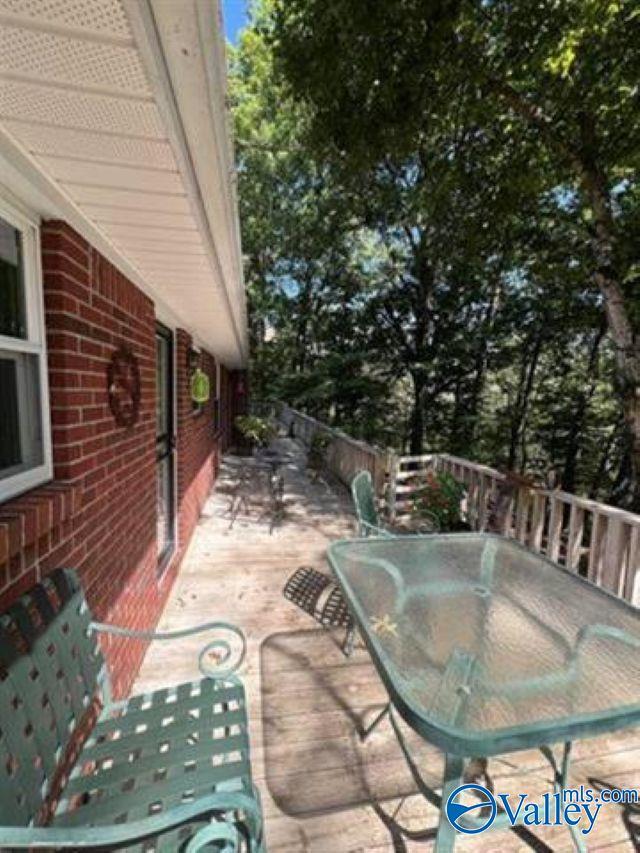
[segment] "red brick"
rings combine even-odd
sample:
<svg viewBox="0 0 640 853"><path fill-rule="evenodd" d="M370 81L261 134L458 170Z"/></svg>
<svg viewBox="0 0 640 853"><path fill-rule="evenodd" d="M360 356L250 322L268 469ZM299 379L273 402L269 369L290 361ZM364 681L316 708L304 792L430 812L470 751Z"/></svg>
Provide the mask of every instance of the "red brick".
<svg viewBox="0 0 640 853"><path fill-rule="evenodd" d="M98 357L104 357L104 346L101 344L91 340L81 340L80 345L80 351L86 354Z"/></svg>
<svg viewBox="0 0 640 853"><path fill-rule="evenodd" d="M50 394L52 406L61 407L71 407L76 408L93 402L92 394L86 391L72 390L65 387L57 389Z"/></svg>
<svg viewBox="0 0 640 853"><path fill-rule="evenodd" d="M9 558L9 534L8 525L4 524L0 521L0 565L5 564Z"/></svg>
<svg viewBox="0 0 640 853"><path fill-rule="evenodd" d="M29 493L12 516L11 505L0 509L0 608L34 579L36 569L43 575L60 565L76 567L96 616L140 628L151 628L158 618L199 513L215 477L221 446L230 440L233 379L226 374L219 395L225 394L224 425L217 431L213 424L213 398L201 417L192 417L186 356L191 340L185 331L176 331L178 450L179 548L159 584L156 563L155 359L155 319L152 301L65 223L57 221L42 226L43 262L55 476L68 482L65 488L54 485ZM107 403L107 364L115 348L125 343L138 357L142 395L138 423L127 429L116 426ZM112 640L106 649L118 694L129 691L145 645ZM215 383L215 361L206 353L201 354L202 367Z"/></svg>
<svg viewBox="0 0 640 853"><path fill-rule="evenodd" d="M78 349L78 337L72 334L61 332L50 332L47 336L47 346L50 351L59 352L76 352Z"/></svg>
<svg viewBox="0 0 640 853"><path fill-rule="evenodd" d="M47 312L61 312L76 315L78 311L78 304L76 300L65 293L57 292L56 291L48 292L45 286L45 307Z"/></svg>
<svg viewBox="0 0 640 853"><path fill-rule="evenodd" d="M36 581L36 573L35 568L32 568L18 578L18 579L2 592L0 596L0 607L4 601L8 606L8 603L14 601L27 591Z"/></svg>
<svg viewBox="0 0 640 853"><path fill-rule="evenodd" d="M95 421L101 419L105 416L106 409L106 405L100 405L96 406L88 406L81 409L83 423L84 422L89 421ZM79 416L80 410L76 410Z"/></svg>
<svg viewBox="0 0 640 853"><path fill-rule="evenodd" d="M53 426L65 425L79 423L81 410L75 408L61 408L53 409L52 407L51 416L51 422Z"/></svg>
<svg viewBox="0 0 640 853"><path fill-rule="evenodd" d="M81 303L88 302L90 293L88 272L75 268L74 263L60 256L58 268L53 272L44 272L44 281L48 294L61 293L74 297Z"/></svg>

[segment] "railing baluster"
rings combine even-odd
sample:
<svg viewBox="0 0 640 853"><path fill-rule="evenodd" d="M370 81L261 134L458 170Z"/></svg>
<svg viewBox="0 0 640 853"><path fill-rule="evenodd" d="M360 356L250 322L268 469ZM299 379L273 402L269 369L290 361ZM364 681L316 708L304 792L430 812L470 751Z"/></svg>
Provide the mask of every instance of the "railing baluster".
<svg viewBox="0 0 640 853"><path fill-rule="evenodd" d="M563 505L557 497L554 496L550 498L550 513L548 537L546 552L550 559L557 561L560 553L561 537L563 518Z"/></svg>
<svg viewBox="0 0 640 853"><path fill-rule="evenodd" d="M609 517L602 569L601 585L615 594L622 594L623 579L623 571L624 556L628 545L628 539L626 535L626 527L620 519Z"/></svg>
<svg viewBox="0 0 640 853"><path fill-rule="evenodd" d="M640 576L640 516L575 495L555 490L536 489L531 492L521 488L507 515L504 532L515 537L534 551L544 553L551 559L563 562L570 570L578 571L586 547L587 555L587 577L632 601L640 596L640 582L636 591L636 578ZM411 511L413 489L409 484L413 478L429 469L451 473L467 485L466 503L469 521L475 530L486 530L489 497L506 476L492 468L449 454L425 454L409 456L389 456L379 449L330 428L310 417L284 405L280 409L280 417L291 426L292 434L309 444L315 432L320 431L333 438L327 453L327 465L347 486L359 469L369 470L380 494L388 473L387 501L390 515L401 516ZM568 529L565 530L565 513L568 505ZM589 543L585 546L585 530L589 530Z"/></svg>
<svg viewBox="0 0 640 853"><path fill-rule="evenodd" d="M533 496L533 506L531 528L529 543L529 547L536 552L542 552L542 547L545 523L546 519L547 497L543 492L536 491Z"/></svg>
<svg viewBox="0 0 640 853"><path fill-rule="evenodd" d="M602 558L603 544L606 540L607 517L595 510L592 515L592 527L589 547L588 578L594 583L599 584L601 579L602 567Z"/></svg>
<svg viewBox="0 0 640 853"><path fill-rule="evenodd" d="M631 529L629 543L629 552L625 576L624 593L624 598L636 606L638 597L636 590L636 578L639 577L640 567L640 523L632 526Z"/></svg>
<svg viewBox="0 0 640 853"><path fill-rule="evenodd" d="M572 503L570 511L569 532L567 546L566 566L571 569L578 569L581 554L584 528L584 509Z"/></svg>
<svg viewBox="0 0 640 853"><path fill-rule="evenodd" d="M519 488L517 496L515 526L515 536L517 540L524 544L527 538L530 507L531 503L531 492L527 486Z"/></svg>

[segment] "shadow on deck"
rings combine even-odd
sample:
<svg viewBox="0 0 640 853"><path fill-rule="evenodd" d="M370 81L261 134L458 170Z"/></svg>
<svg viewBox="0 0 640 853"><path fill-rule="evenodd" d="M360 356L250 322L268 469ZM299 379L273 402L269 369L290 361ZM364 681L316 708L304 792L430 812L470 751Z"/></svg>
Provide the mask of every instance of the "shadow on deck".
<svg viewBox="0 0 640 853"><path fill-rule="evenodd" d="M263 795L268 845L270 852L357 853L364 851L407 853L432 849L438 817L437 807L422 798L389 725L385 721L364 745L357 733L384 701L386 695L365 650L359 646L350 660L343 657L339 647L344 632L325 631L281 595L285 580L302 564L326 571L325 551L329 541L354 535L355 526L346 490L334 490L323 480L312 481L305 470L305 453L293 440L279 438L275 447L290 458L281 469L285 483L283 516L270 532L269 501L262 476L256 469L249 478L248 502L231 525L230 501L236 490L239 470L255 462L227 456L160 622L162 629L175 629L217 618L237 623L248 637L248 654L242 673L249 699L254 775ZM606 736L576 745L571 781L595 787L640 787L640 735L632 732ZM496 791L541 796L552 784L550 765L539 752L532 751L491 759L490 768ZM190 638L173 649L156 643L148 650L135 690L145 690L197 677L198 638ZM640 850L640 809L632 806L605 805L587 842L590 851ZM571 849L565 827L480 835L460 842L459 849L561 851ZM443 759L437 750L409 732L408 740L425 783L436 787L442 774Z"/></svg>

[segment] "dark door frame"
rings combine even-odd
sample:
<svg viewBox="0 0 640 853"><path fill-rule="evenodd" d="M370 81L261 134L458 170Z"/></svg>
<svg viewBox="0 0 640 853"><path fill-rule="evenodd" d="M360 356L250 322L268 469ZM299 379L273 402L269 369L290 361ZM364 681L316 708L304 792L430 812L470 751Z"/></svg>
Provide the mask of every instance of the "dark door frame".
<svg viewBox="0 0 640 853"><path fill-rule="evenodd" d="M175 425L175 343L173 330L157 321L156 326L156 338L162 338L167 346L167 366L166 375L161 378L165 384L167 408L166 417L166 430L161 433L156 432L156 467L168 460L166 464L169 476L168 485L169 496L168 501L169 517L167 521L167 543L162 552L158 554L158 574L162 573L169 563L175 551L177 538L176 523L177 519L176 504L176 469L175 454L176 448Z"/></svg>

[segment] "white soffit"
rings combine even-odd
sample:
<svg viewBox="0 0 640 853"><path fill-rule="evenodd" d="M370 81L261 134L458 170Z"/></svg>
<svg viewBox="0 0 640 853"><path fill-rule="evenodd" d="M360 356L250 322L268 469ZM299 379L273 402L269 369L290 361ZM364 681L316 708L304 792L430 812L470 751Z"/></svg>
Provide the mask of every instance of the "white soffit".
<svg viewBox="0 0 640 853"><path fill-rule="evenodd" d="M233 159L226 125L224 52L217 4L211 0L0 0L0 152L12 166L0 179L18 194L20 190L10 184L14 170L38 188L37 198L46 198L38 213L65 218L175 316L204 345L230 367L245 366L247 356L245 299L232 168Z"/></svg>

